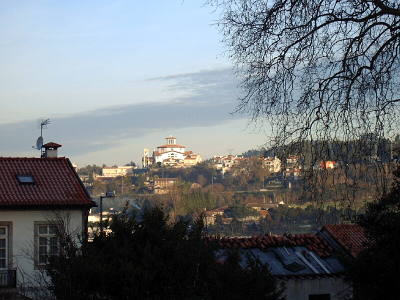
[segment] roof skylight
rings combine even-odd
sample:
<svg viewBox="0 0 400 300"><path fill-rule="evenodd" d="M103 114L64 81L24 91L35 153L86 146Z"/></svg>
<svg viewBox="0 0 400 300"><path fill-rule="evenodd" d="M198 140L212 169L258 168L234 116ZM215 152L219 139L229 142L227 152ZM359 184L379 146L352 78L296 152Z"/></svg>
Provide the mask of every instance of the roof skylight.
<svg viewBox="0 0 400 300"><path fill-rule="evenodd" d="M35 184L35 182L33 176L29 174L20 174L16 175L18 182L22 184Z"/></svg>

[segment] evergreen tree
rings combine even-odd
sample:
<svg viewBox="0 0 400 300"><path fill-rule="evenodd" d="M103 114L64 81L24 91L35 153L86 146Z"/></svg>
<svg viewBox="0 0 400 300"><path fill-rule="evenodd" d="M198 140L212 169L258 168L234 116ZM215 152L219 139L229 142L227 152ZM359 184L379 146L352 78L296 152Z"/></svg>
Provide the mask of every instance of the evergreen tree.
<svg viewBox="0 0 400 300"><path fill-rule="evenodd" d="M202 217L196 220L189 231L189 222L181 220L172 224L159 206L144 212L142 221L138 221L135 215L114 216L108 225L111 232L101 231L92 241L79 248L70 238L62 238L60 255L50 257L50 264L47 269L47 273L51 279L51 288L57 299L221 299L282 299L282 288L278 286L276 278L271 276L267 266L249 254L243 268L240 262L242 256L235 252L223 253L224 261L219 260L222 254L210 237L206 236Z"/></svg>
<svg viewBox="0 0 400 300"><path fill-rule="evenodd" d="M348 269L348 277L353 282L355 299L397 299L400 292L400 274L398 270L400 265L400 257L397 252L400 248L400 176L400 169L395 172L395 180L390 193L383 196L377 201L370 203L367 207L367 212L358 219L358 223L365 228L367 236L369 240L366 249L359 253L355 259L350 259L347 261Z"/></svg>

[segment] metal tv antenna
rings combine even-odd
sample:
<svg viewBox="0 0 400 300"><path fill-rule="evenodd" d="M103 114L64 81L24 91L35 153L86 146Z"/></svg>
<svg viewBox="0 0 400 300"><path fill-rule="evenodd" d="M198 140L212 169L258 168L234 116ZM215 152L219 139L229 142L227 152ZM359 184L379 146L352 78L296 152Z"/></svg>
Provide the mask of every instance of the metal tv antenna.
<svg viewBox="0 0 400 300"><path fill-rule="evenodd" d="M42 119L40 120L39 118L38 123L38 129L40 125L41 133L40 138L39 136L36 143L36 147L34 146L31 147L38 150L41 150L43 145L43 137L42 135L43 129L47 129L47 125L51 122L50 121L49 119L44 120Z"/></svg>

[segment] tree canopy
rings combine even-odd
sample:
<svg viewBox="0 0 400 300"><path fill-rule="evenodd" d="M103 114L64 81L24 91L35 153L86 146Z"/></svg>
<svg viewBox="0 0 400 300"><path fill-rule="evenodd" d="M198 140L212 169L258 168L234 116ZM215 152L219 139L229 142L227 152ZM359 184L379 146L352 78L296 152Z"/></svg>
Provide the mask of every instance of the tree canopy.
<svg viewBox="0 0 400 300"><path fill-rule="evenodd" d="M135 214L131 217L127 214L113 217L109 225L110 231L101 231L92 242L78 248L71 239L62 239L60 255L50 257L50 264L46 271L51 279L51 288L57 299L242 299L246 298L259 299L283 299L282 290L278 285L276 278L272 277L267 266L263 264L255 257L248 256L244 268L239 263L241 259L238 252L220 253L219 249L205 234L202 218L198 219L189 230L189 222L181 220L171 224L159 206L143 212L142 222L137 220ZM223 254L224 262L220 261Z"/></svg>
<svg viewBox="0 0 400 300"><path fill-rule="evenodd" d="M398 271L400 264L400 259L398 253L398 249L400 249L400 210L400 170L397 170L395 180L391 191L380 199L368 205L366 213L358 218L358 223L365 228L369 241L365 250L361 252L355 259L351 259L347 261L348 277L353 282L355 299L396 299L400 291L400 275Z"/></svg>

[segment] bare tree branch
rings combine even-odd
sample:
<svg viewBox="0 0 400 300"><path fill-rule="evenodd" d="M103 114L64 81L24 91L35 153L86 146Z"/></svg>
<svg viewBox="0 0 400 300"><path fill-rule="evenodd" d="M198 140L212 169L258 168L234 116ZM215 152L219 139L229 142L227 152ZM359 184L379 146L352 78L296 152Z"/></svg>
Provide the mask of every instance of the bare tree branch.
<svg viewBox="0 0 400 300"><path fill-rule="evenodd" d="M350 151L355 156L364 157L369 150L370 156L377 157L378 147L389 147L388 143L399 133L400 65L400 1L391 0L207 0L209 4L216 5L221 13L217 23L227 48L226 52L233 63L235 75L240 79L239 104L235 112L249 114L257 124L269 124L271 128L271 146L284 148L290 145L303 145L295 151L312 151L312 162L330 155L339 159L339 154L344 156ZM391 173L381 165L375 178L382 178ZM353 168L347 167L349 162L345 162L344 174L349 177L359 166ZM342 149L337 148L340 140ZM364 141L364 145L359 144L360 139ZM357 186L351 181L355 191Z"/></svg>

